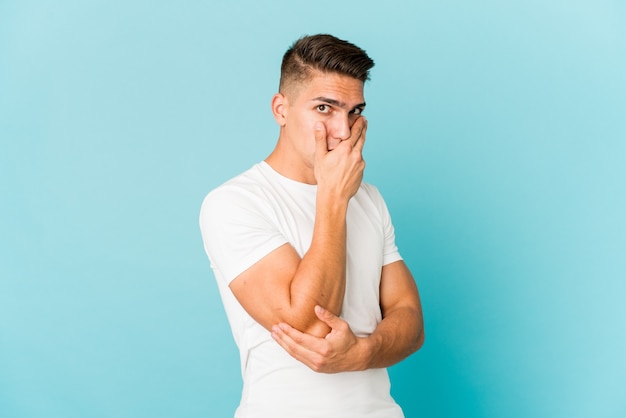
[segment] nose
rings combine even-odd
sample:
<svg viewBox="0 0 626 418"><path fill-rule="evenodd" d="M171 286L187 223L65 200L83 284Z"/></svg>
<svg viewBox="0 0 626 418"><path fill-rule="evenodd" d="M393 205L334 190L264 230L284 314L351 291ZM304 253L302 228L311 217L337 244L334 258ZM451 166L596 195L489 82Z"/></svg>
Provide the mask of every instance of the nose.
<svg viewBox="0 0 626 418"><path fill-rule="evenodd" d="M351 122L348 115L336 115L332 122L329 132L332 138L342 141L348 139L351 134Z"/></svg>

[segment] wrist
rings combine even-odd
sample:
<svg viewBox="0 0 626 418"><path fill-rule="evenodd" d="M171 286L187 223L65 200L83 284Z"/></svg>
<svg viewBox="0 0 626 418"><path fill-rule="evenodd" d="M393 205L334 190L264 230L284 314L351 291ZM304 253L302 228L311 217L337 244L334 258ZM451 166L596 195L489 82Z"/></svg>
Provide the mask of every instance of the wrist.
<svg viewBox="0 0 626 418"><path fill-rule="evenodd" d="M318 184L316 196L318 203L325 203L340 202L347 203L350 199L352 195L344 191L337 187L325 186Z"/></svg>
<svg viewBox="0 0 626 418"><path fill-rule="evenodd" d="M316 211L318 216L332 220L345 219L349 202L349 198L338 196L328 193L318 191L316 198Z"/></svg>
<svg viewBox="0 0 626 418"><path fill-rule="evenodd" d="M366 370L372 368L372 364L373 354L376 350L375 349L375 343L371 336L366 337L357 337L357 353L356 358L358 359L357 364L357 371L361 371Z"/></svg>

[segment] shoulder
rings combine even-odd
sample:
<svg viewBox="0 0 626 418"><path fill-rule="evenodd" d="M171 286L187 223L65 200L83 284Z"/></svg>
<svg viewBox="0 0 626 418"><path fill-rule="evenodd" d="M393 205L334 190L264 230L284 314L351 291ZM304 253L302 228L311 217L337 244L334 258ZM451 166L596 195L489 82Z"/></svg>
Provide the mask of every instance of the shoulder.
<svg viewBox="0 0 626 418"><path fill-rule="evenodd" d="M218 210L228 210L229 207L236 206L246 206L255 203L263 193L263 179L258 164L246 171L230 179L221 185L210 191L203 200L201 208L201 214Z"/></svg>
<svg viewBox="0 0 626 418"><path fill-rule="evenodd" d="M252 168L233 178L209 192L204 199L201 206L199 220L202 231L215 233L219 231L230 233L233 229L238 230L248 227L253 229L266 228L275 224L276 212L276 206L271 191L272 187L271 180L264 171L262 164L256 164Z"/></svg>
<svg viewBox="0 0 626 418"><path fill-rule="evenodd" d="M370 183L363 182L360 187L359 191L366 194L369 197L373 199L382 199L380 192L376 186Z"/></svg>
<svg viewBox="0 0 626 418"><path fill-rule="evenodd" d="M368 213L370 217L374 217L380 220L384 224L390 224L390 214L386 202L378 188L372 184L363 182L355 197L356 205L364 209Z"/></svg>
<svg viewBox="0 0 626 418"><path fill-rule="evenodd" d="M386 206L382 195L378 188L374 185L370 183L363 182L360 187L355 197L362 201L367 201L376 206L379 210L385 208L386 211Z"/></svg>

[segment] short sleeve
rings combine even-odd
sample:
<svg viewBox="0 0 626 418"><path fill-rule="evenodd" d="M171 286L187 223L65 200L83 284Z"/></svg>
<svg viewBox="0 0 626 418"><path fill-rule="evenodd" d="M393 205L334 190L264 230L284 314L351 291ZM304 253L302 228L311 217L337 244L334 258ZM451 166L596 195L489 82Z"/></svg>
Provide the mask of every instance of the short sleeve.
<svg viewBox="0 0 626 418"><path fill-rule="evenodd" d="M383 254L383 265L386 265L396 261L402 260L402 258L395 242L395 232L390 213L386 204L381 194L377 188L371 184L367 184L366 187L378 210L382 224L384 241Z"/></svg>
<svg viewBox="0 0 626 418"><path fill-rule="evenodd" d="M200 213L200 226L205 250L208 256L217 279L222 280L227 284L272 251L288 241L278 229L272 209L258 196L248 190L234 186L223 186L208 194L203 202Z"/></svg>
<svg viewBox="0 0 626 418"><path fill-rule="evenodd" d="M385 238L384 246L383 265L386 265L396 261L402 260L401 256L395 242L395 232L391 217L387 209L385 202L381 198L382 205L384 208L384 240Z"/></svg>

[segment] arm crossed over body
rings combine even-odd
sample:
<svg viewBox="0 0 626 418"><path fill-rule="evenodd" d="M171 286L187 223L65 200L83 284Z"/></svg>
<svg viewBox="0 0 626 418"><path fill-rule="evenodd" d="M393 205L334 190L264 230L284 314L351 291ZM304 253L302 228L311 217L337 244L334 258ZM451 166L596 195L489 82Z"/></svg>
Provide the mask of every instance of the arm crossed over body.
<svg viewBox="0 0 626 418"><path fill-rule="evenodd" d="M319 319L328 325L332 330L324 337L320 338L300 331L285 323L281 323L272 327L272 336L289 354L316 372L331 373L388 367L402 360L419 349L424 341L423 319L418 291L412 276L404 262L400 260L383 267L380 290L383 319L372 334L366 337L357 337L351 330L348 323L320 306L316 306L315 312Z"/></svg>
<svg viewBox="0 0 626 418"><path fill-rule="evenodd" d="M351 130L351 136L332 151L328 152L324 125L316 126L315 175L318 187L315 220L311 245L302 258L291 245L285 244L270 253L232 281L230 287L237 300L256 321L271 332L274 339L293 357L316 372L331 373L387 367L400 361L420 348L424 340L422 312L418 291L410 271L401 259L382 267L380 285L380 305L382 320L368 337L356 337L347 322L339 317L342 307L346 285L346 216L348 203L361 184L364 166L362 152L367 124L364 118L359 118Z"/></svg>
<svg viewBox="0 0 626 418"><path fill-rule="evenodd" d="M275 324L287 323L299 330L318 337L325 337L331 328L314 314L315 305L324 306L327 310L337 315L341 312L344 297L346 280L346 237L347 233L346 218L349 200L358 190L361 183L365 164L362 158L362 151L365 138L366 120L360 117L353 127L350 136L332 151L328 151L325 128L322 123L317 123L315 131L315 177L317 184L315 215L312 240L308 250L302 258L290 244L285 244L271 252L251 267L232 280L230 288L237 299L251 317L268 330Z"/></svg>

